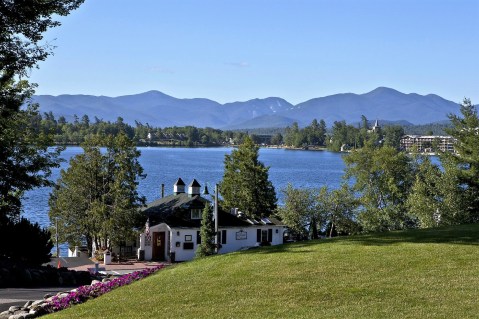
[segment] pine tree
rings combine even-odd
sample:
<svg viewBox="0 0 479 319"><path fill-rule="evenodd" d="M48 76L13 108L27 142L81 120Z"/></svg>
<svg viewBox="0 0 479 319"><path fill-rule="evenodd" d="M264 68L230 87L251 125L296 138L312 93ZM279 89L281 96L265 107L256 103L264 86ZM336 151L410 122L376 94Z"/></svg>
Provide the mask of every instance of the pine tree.
<svg viewBox="0 0 479 319"><path fill-rule="evenodd" d="M145 199L137 194L138 178L144 178L143 170L138 161L140 154L136 149L132 141L127 138L123 133L115 137L110 137L100 140L89 140L83 144L84 153L76 156L70 160L70 166L66 171L62 170L61 177L58 181L49 201L50 208L49 215L52 221L58 221L62 241L66 241L73 245L78 245L82 239L86 239L89 248L94 242L96 247L107 247L132 238L134 227L141 225L140 216L138 208L144 203ZM106 145L106 150L103 154L100 150L100 145Z"/></svg>
<svg viewBox="0 0 479 319"><path fill-rule="evenodd" d="M233 150L231 155L225 155L225 166L223 179L220 185L220 193L223 198L222 206L229 210L231 208L237 208L248 216L254 217L269 216L275 211L277 199L274 187L269 179L268 172L269 168L258 160L259 153L259 149L248 136L237 150Z"/></svg>
<svg viewBox="0 0 479 319"><path fill-rule="evenodd" d="M202 219L200 233L201 243L198 247L196 251L196 257L200 258L208 256L215 254L215 224L213 220L213 211L211 206L208 202L204 207L202 214Z"/></svg>
<svg viewBox="0 0 479 319"><path fill-rule="evenodd" d="M464 99L460 108L461 116L450 114L449 117L453 126L445 131L457 140L454 146L456 154L447 153L441 154L441 160L445 169L445 174L449 174L456 179L461 190L457 195L462 203L465 203L464 207L457 207L463 211L455 213L462 215L462 222L479 222L479 120L476 106L473 105L470 99Z"/></svg>

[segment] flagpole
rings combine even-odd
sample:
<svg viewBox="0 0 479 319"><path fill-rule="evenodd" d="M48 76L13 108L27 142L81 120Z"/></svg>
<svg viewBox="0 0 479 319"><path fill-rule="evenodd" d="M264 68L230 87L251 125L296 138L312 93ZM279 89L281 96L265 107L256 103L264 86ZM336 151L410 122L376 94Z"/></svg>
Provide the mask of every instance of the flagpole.
<svg viewBox="0 0 479 319"><path fill-rule="evenodd" d="M58 226L58 217L56 217L56 254L58 259L60 256L59 250L59 246L58 241L59 241Z"/></svg>
<svg viewBox="0 0 479 319"><path fill-rule="evenodd" d="M218 184L215 184L215 191L214 210L215 228L215 248L217 253L218 251L219 244L218 239L219 234L218 231L218 199L219 193L218 188Z"/></svg>

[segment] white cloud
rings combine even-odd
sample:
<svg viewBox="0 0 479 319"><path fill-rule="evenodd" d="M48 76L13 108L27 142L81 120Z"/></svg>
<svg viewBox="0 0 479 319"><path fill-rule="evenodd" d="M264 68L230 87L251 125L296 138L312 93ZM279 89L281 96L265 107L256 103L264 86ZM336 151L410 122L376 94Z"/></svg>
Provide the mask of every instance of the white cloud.
<svg viewBox="0 0 479 319"><path fill-rule="evenodd" d="M225 63L228 65L241 68L248 67L251 65L247 62L243 61L241 62L231 62Z"/></svg>

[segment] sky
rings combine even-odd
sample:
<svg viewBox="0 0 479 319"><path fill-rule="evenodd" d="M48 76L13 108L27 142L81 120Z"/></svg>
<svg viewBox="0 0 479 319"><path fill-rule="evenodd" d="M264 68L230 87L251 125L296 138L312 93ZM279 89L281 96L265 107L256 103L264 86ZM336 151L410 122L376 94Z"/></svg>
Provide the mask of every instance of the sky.
<svg viewBox="0 0 479 319"><path fill-rule="evenodd" d="M62 25L45 33L44 40L55 47L54 54L31 72L30 79L39 85L35 94L78 94L116 96L135 94L155 90L179 98L208 98L222 103L277 96L295 104L314 98L341 93L366 93L380 86L393 88L404 93L436 94L457 103L467 96L475 104L479 103L479 0L195 0L86 0L82 6L68 16L60 18Z"/></svg>

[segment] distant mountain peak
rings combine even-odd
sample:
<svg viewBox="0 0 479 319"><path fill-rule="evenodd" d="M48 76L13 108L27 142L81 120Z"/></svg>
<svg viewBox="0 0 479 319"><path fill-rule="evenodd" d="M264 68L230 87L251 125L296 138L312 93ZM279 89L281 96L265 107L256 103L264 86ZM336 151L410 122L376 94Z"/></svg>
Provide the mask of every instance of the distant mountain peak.
<svg viewBox="0 0 479 319"><path fill-rule="evenodd" d="M358 122L363 115L370 119L382 119L392 121L406 121L416 124L423 124L446 120L449 113L457 113L459 109L456 103L446 100L437 95L431 94L425 96L414 93L406 94L387 87L379 87L369 92L362 94L342 93L316 98L294 105L279 97L257 98L242 102L235 102L222 104L205 98L176 98L156 90L152 90L137 94L114 97L83 95L62 95L58 96L42 95L33 96L32 102L40 103L40 113L52 111L55 116L64 116L71 119L75 113L78 117L86 114L92 118L96 116L107 121L115 121L118 116L123 117L125 122L133 124L137 121L159 127L192 125L198 127L237 127L241 125L266 128L298 121L300 126L309 125L313 119L324 119L329 126L335 121L344 120L349 123Z"/></svg>

